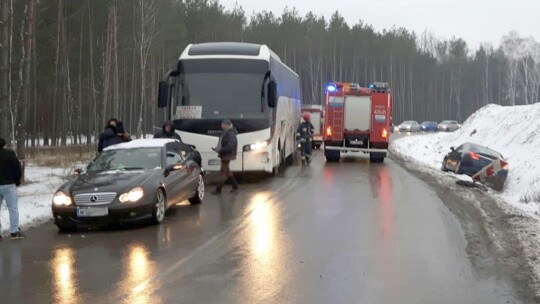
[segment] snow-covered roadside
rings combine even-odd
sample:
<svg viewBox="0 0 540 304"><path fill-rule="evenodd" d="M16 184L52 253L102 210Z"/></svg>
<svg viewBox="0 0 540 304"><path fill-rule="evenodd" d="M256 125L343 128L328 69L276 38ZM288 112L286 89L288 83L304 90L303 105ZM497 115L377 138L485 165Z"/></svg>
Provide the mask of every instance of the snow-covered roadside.
<svg viewBox="0 0 540 304"><path fill-rule="evenodd" d="M51 202L54 191L65 181L64 177L68 176L70 169L28 166L25 171L26 179L26 184L18 188L19 198L19 207L20 227L23 229L35 226L52 219L51 206ZM4 202L1 209L0 214L3 234L8 232L9 226L9 214Z"/></svg>
<svg viewBox="0 0 540 304"><path fill-rule="evenodd" d="M452 133L439 133L435 134L406 136L393 141L390 150L396 154L404 156L420 164L436 169L440 169L444 156L450 151L450 147L456 147L466 142L473 142L487 146L501 153L508 161L510 165L510 173L504 189L501 193L491 192L492 195L500 196L512 206L524 211L531 216L540 219L540 118L540 104L533 105L506 107L494 105L489 105L476 112L465 122L460 130Z"/></svg>
<svg viewBox="0 0 540 304"><path fill-rule="evenodd" d="M470 117L459 131L448 133L412 135L393 140L390 147L393 158L403 166L414 172L432 186L443 199L444 204L461 222L468 243L467 250L474 266L484 270L489 269L494 277L498 277L502 273L510 273L516 289L525 294L535 294L524 303L540 303L540 217L539 212L540 149L540 122L531 116L540 117L540 105L521 107L487 106ZM486 145L502 153L510 163L510 172L505 189L501 192L490 190L486 192L478 189L468 188L456 185L457 180L469 180L471 178L441 171L441 166L444 155L450 151L450 147L459 145L468 141ZM537 197L534 202L528 197Z"/></svg>

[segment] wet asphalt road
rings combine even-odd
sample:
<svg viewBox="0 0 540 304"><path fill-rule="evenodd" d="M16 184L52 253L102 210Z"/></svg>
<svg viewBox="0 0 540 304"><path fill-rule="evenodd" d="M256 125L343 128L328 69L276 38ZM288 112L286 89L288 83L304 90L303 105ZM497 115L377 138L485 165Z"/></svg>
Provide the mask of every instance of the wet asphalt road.
<svg viewBox="0 0 540 304"><path fill-rule="evenodd" d="M311 167L296 166L288 169L283 176L242 185L242 193L235 195L227 193L219 197L208 196L202 206L177 205L169 214L165 224L158 226L137 226L126 229L59 234L53 224L49 223L27 232L28 239L19 241L2 240L0 244L0 303L376 303L518 303L512 290L503 282L490 277L474 269L466 253L466 243L460 224L430 187L390 160L383 164L371 164L364 158L347 158L338 164L326 164L319 151Z"/></svg>

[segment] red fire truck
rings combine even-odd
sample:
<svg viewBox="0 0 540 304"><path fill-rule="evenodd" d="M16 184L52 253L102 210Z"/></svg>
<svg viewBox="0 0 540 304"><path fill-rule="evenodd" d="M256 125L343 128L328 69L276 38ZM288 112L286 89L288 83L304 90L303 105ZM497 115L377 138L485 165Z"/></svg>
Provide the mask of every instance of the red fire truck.
<svg viewBox="0 0 540 304"><path fill-rule="evenodd" d="M323 125L324 113L322 105L302 105L301 110L302 113L309 113L311 116L311 122L315 130L315 134L313 134L313 148L317 148L317 149L321 147L323 142Z"/></svg>
<svg viewBox="0 0 540 304"><path fill-rule="evenodd" d="M392 119L392 99L388 83L375 82L365 89L354 83L342 83L336 82L328 85L326 96L326 114L324 127L325 155L328 162L338 162L342 152L359 152L370 153L370 162L383 162L387 155Z"/></svg>

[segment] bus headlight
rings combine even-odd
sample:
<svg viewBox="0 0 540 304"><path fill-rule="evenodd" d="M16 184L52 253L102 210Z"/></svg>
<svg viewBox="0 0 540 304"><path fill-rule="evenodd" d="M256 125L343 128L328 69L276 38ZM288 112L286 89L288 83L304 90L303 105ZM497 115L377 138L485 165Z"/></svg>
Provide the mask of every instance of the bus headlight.
<svg viewBox="0 0 540 304"><path fill-rule="evenodd" d="M263 141L248 145L246 145L243 148L243 149L245 152L250 151L257 151L263 149L268 146L268 141Z"/></svg>

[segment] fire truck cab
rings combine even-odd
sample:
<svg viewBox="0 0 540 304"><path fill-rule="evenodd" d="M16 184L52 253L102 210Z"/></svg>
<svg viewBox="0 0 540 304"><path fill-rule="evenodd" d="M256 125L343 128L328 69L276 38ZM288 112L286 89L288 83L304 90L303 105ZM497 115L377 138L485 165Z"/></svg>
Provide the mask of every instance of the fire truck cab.
<svg viewBox="0 0 540 304"><path fill-rule="evenodd" d="M313 148L320 148L322 145L324 140L323 137L323 133L322 129L323 129L324 116L323 105L302 105L301 109L302 113L309 113L311 117L311 122L314 127L315 131L313 135Z"/></svg>
<svg viewBox="0 0 540 304"><path fill-rule="evenodd" d="M373 83L367 88L361 87L357 84L335 82L328 85L326 95L326 114L324 128L325 155L328 162L339 162L342 152L359 152L370 153L370 162L383 162L387 155L392 119L392 99L388 83L378 82Z"/></svg>

